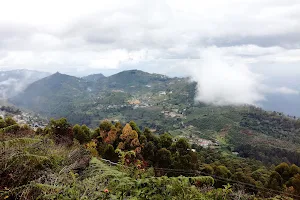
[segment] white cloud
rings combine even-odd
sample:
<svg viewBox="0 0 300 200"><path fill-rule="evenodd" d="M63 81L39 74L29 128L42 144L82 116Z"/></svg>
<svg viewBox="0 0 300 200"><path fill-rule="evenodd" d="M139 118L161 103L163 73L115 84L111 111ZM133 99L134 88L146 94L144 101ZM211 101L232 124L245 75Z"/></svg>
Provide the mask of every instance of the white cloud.
<svg viewBox="0 0 300 200"><path fill-rule="evenodd" d="M207 103L210 103L218 105L224 105L233 104L237 105L248 104L255 104L259 101L264 100L264 96L261 89L263 87L260 76L251 72L248 66L241 61L237 60L228 60L218 48L209 48L202 51L201 59L189 65L190 75L194 81L198 82L196 100Z"/></svg>
<svg viewBox="0 0 300 200"><path fill-rule="evenodd" d="M273 92L276 93L278 93L286 95L299 95L299 91L297 90L292 89L287 87L278 87L280 88L275 88Z"/></svg>
<svg viewBox="0 0 300 200"><path fill-rule="evenodd" d="M28 0L24 1L12 0L2 2L0 8L0 69L28 68L53 72L59 71L81 76L105 70L116 70L136 68L148 71L173 75L185 75L187 67L195 74L194 78L199 81L199 100L221 104L230 104L255 103L263 98L262 81L257 75L260 71L265 79L270 74L291 76L295 74L300 74L300 67L285 68L291 64L296 66L300 64L300 2L296 0L283 1L279 0L229 0L225 1L213 0L207 1L185 0L130 0L126 1L118 0L105 1L99 0L61 0ZM281 89L278 92L289 91ZM209 87L214 87L210 92Z"/></svg>

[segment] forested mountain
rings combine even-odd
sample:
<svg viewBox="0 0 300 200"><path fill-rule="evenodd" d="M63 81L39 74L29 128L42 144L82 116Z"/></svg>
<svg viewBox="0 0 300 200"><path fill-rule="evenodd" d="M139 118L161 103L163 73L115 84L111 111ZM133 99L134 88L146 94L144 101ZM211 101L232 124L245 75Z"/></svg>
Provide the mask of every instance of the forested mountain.
<svg viewBox="0 0 300 200"><path fill-rule="evenodd" d="M194 100L196 83L184 78L171 78L161 75L148 73L136 70L129 70L107 77L103 77L96 81L88 81L84 79L57 73L32 84L21 94L10 100L17 105L29 109L49 117L66 117L73 124L85 124L91 127L97 127L99 119L106 119L110 121L126 122L134 119L141 127L148 127L158 134L167 132L176 137L185 137L192 143L213 148L219 148L231 154L238 154L243 157L249 157L262 161L268 165L278 164L283 161L300 165L300 120L275 112L267 112L259 108L248 106L216 106L197 103Z"/></svg>
<svg viewBox="0 0 300 200"><path fill-rule="evenodd" d="M37 71L23 69L21 70L1 71L0 72L0 98L5 98L3 99L9 98L16 95L22 91L30 84L40 79L50 75L50 73Z"/></svg>
<svg viewBox="0 0 300 200"><path fill-rule="evenodd" d="M115 114L119 116L120 120L131 117L133 106L142 107L151 113L152 108L156 111L159 106L153 105L159 103L162 98L166 95L166 90L170 90L175 83L180 83L181 79L174 78L172 79L162 75L148 73L136 70L125 71L108 77L103 77L99 79L87 82L86 78L79 78L57 73L33 83L22 93L15 97L10 99L15 105L35 111L49 117L68 117L72 123L84 123L90 125L94 125L98 122L93 123L93 119L99 118L107 118L114 117ZM122 109L124 116L118 114ZM112 113L111 111L117 109Z"/></svg>
<svg viewBox="0 0 300 200"><path fill-rule="evenodd" d="M26 108L46 116L56 116L60 115L64 116L68 115L72 115L73 111L77 109L73 106L75 106L77 102L83 99L88 97L89 91L89 84L86 80L71 76L63 74L57 73L39 80L35 82L30 85L21 93L13 98L12 102L18 106Z"/></svg>

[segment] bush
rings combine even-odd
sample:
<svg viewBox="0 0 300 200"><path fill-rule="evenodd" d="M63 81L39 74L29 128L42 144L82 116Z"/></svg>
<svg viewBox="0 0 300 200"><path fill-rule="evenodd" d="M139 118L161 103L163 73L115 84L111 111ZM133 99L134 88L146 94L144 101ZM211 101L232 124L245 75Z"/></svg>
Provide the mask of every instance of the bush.
<svg viewBox="0 0 300 200"><path fill-rule="evenodd" d="M15 125L6 126L8 127L3 128L3 132L6 133L14 133L15 134L19 129L20 131L20 126L17 124L13 124Z"/></svg>

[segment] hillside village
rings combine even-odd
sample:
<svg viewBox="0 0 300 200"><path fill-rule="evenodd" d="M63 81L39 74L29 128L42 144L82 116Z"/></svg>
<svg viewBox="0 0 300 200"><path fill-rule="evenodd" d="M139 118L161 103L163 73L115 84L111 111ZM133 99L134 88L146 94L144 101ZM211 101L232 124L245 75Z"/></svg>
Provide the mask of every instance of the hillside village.
<svg viewBox="0 0 300 200"><path fill-rule="evenodd" d="M18 124L23 125L27 124L28 125L35 130L38 128L45 128L46 124L47 124L47 120L42 118L38 115L25 112L11 106L1 106L0 109L0 117L4 118L8 116L11 116Z"/></svg>

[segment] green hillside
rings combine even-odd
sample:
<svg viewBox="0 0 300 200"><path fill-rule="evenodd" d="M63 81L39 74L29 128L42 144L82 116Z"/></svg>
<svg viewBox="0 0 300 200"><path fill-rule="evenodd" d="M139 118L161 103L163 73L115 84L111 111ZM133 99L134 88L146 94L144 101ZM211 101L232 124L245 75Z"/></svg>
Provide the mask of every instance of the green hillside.
<svg viewBox="0 0 300 200"><path fill-rule="evenodd" d="M26 108L46 116L63 116L72 115L74 109L76 109L76 105L80 103L80 101L89 100L89 83L82 79L58 73L39 80L28 86L26 90L12 99L10 100L17 106Z"/></svg>
<svg viewBox="0 0 300 200"><path fill-rule="evenodd" d="M196 84L184 78L171 78L161 75L148 73L136 70L129 70L99 80L95 83L82 79L58 73L31 84L23 93L12 100L16 105L29 109L49 117L67 117L72 124L85 124L91 127L98 127L98 119L105 119L116 122L126 122L133 119L142 127L148 127L157 134L168 132L177 137L185 137L192 143L213 148L217 148L227 153L257 159L269 165L278 164L283 161L300 165L300 123L298 119L288 117L276 112L267 112L252 106L215 106L194 102Z"/></svg>

